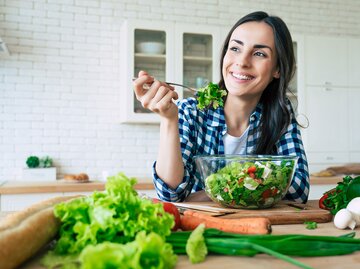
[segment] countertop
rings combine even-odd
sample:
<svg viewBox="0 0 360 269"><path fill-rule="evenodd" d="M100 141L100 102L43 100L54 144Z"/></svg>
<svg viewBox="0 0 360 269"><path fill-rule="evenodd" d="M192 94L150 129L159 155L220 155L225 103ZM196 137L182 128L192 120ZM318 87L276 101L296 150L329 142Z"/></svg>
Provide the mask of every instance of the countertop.
<svg viewBox="0 0 360 269"><path fill-rule="evenodd" d="M89 191L89 192L97 190L99 191L104 190L105 182L99 181L91 181L86 183L68 182L64 180L59 180L51 182L35 182L13 181L5 181L0 184L0 194L14 194L37 193L43 193L66 192L84 192ZM343 176L329 177L313 177L313 175L310 179L310 184L315 185L321 185L336 184L342 180ZM154 188L153 184L151 179L147 178L138 178L138 182L135 186L135 189L140 190L153 190Z"/></svg>
<svg viewBox="0 0 360 269"><path fill-rule="evenodd" d="M298 268L285 262L264 254L261 254L254 257L246 257L224 256L209 255L203 263L192 265L188 260L187 256L180 255L176 268L195 268L199 269L226 268L250 268L254 269L263 268L289 269ZM356 252L348 255L325 257L313 257L309 258L299 257L292 257L311 267L316 268L336 269L341 268L359 268L360 264L360 252ZM332 222L327 223L319 223L317 229L313 230L307 230L303 224L272 225L273 234L296 234L319 235L326 235L339 236L350 232L352 230L340 230L335 228ZM39 257L36 257L24 265L19 269L44 269L39 264ZM354 230L356 233L356 237L360 239L360 227L358 227ZM309 204L317 204L317 201L309 201ZM4 213L0 213L0 217Z"/></svg>
<svg viewBox="0 0 360 269"><path fill-rule="evenodd" d="M0 194L17 194L40 193L45 193L68 192L84 192L101 191L105 189L105 182L99 181L91 181L84 183L73 182L69 182L64 180L56 180L58 181L40 182L31 182L13 181L9 181L3 182L0 186ZM144 179L137 181L134 189L141 190L150 190L154 189L153 183Z"/></svg>

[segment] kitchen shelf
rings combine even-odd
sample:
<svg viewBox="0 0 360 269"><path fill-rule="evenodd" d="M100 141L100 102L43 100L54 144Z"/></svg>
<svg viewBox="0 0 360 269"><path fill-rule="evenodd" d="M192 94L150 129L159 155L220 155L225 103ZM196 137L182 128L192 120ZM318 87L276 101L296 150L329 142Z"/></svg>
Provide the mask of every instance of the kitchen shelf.
<svg viewBox="0 0 360 269"><path fill-rule="evenodd" d="M158 63L162 64L166 62L166 57L164 54L158 55L154 54L152 55L140 53L136 53L135 56L135 62L150 63Z"/></svg>
<svg viewBox="0 0 360 269"><path fill-rule="evenodd" d="M183 56L184 64L188 64L197 65L205 66L212 65L213 61L214 60L210 57L205 57L187 56Z"/></svg>

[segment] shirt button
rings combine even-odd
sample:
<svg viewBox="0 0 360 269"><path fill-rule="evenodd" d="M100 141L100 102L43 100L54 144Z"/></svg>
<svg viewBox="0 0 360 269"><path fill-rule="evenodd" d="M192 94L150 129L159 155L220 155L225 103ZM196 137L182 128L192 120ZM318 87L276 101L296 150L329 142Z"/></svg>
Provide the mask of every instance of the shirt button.
<svg viewBox="0 0 360 269"><path fill-rule="evenodd" d="M255 117L253 116L251 116L250 120L253 121L255 121Z"/></svg>

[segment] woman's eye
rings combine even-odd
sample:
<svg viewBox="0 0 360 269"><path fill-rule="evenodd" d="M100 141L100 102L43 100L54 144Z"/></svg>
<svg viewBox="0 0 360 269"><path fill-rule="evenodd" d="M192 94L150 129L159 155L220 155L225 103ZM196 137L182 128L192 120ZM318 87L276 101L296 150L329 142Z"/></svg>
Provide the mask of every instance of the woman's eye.
<svg viewBox="0 0 360 269"><path fill-rule="evenodd" d="M265 54L261 52L255 52L254 54L255 56L266 57L266 54Z"/></svg>
<svg viewBox="0 0 360 269"><path fill-rule="evenodd" d="M237 47L230 47L229 50L237 52L239 51L239 48Z"/></svg>

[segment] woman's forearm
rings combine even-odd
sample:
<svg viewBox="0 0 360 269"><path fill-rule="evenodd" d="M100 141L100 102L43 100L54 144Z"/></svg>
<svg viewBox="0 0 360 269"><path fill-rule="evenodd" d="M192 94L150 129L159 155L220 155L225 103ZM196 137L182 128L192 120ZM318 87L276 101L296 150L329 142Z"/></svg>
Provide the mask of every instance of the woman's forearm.
<svg viewBox="0 0 360 269"><path fill-rule="evenodd" d="M156 171L158 176L170 187L174 189L181 183L184 175L184 167L182 159L181 149L180 145L178 123L178 117L175 119L161 119L160 128L160 142L158 155L156 165Z"/></svg>

